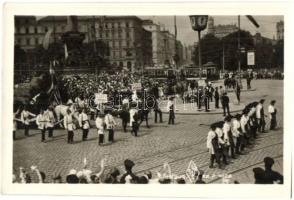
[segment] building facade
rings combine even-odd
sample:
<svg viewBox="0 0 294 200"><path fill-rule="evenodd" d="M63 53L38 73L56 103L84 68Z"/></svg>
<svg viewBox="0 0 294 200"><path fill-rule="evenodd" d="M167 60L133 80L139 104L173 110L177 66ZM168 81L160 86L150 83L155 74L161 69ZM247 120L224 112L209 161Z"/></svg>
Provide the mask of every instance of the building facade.
<svg viewBox="0 0 294 200"><path fill-rule="evenodd" d="M212 34L216 37L221 39L222 38L231 33L238 31L238 26L237 28L236 24L220 25L215 26L213 17L209 17L207 27L207 34Z"/></svg>
<svg viewBox="0 0 294 200"><path fill-rule="evenodd" d="M163 28L159 25L150 20L145 20L143 24L144 29L152 33L152 66L157 67L161 67L174 64L174 58L176 51L175 44L175 36L168 31L164 30L161 29ZM178 41L177 44L179 45Z"/></svg>
<svg viewBox="0 0 294 200"><path fill-rule="evenodd" d="M78 16L78 25L77 30L85 35L84 43L100 40L106 43L110 50L107 59L109 60L110 64L131 70L139 70L146 66L152 65L152 34L143 28L142 20L135 16L109 16L105 17L89 16ZM45 17L25 16L15 16L15 45L19 45L24 51L29 51L39 45L43 44L44 37L49 30L52 31L50 39L50 43L61 40L64 33L68 31L67 16L49 16Z"/></svg>
<svg viewBox="0 0 294 200"><path fill-rule="evenodd" d="M277 22L276 26L277 36L277 40L283 40L284 38L284 21L281 21Z"/></svg>

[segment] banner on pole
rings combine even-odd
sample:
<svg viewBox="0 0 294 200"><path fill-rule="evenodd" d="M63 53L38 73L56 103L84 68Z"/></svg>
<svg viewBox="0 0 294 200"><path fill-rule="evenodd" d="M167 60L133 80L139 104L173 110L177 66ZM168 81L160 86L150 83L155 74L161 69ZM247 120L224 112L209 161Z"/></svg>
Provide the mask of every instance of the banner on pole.
<svg viewBox="0 0 294 200"><path fill-rule="evenodd" d="M191 183L195 183L196 181L196 176L195 178L196 171L199 175L199 170L197 166L193 160L191 160L186 171L186 175Z"/></svg>
<svg viewBox="0 0 294 200"><path fill-rule="evenodd" d="M99 93L95 93L95 100L94 100L96 104L105 103L109 102L108 101L108 99L107 94Z"/></svg>
<svg viewBox="0 0 294 200"><path fill-rule="evenodd" d="M142 84L140 83L133 83L132 86L132 90L141 90L142 88Z"/></svg>
<svg viewBox="0 0 294 200"><path fill-rule="evenodd" d="M253 51L248 51L247 54L247 65L250 66L255 65L255 52Z"/></svg>

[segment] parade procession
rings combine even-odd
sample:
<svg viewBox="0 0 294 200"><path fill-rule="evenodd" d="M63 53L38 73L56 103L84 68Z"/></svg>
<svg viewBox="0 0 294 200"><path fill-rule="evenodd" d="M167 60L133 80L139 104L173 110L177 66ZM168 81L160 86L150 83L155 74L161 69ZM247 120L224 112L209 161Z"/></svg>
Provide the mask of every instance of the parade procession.
<svg viewBox="0 0 294 200"><path fill-rule="evenodd" d="M11 138L13 142L13 183L59 183L160 184L212 184L216 183L231 184L283 184L283 81L284 77L283 48L283 17L271 16L255 17L250 15L238 16L220 16L192 15L156 17L142 16L15 16L14 81L13 132ZM271 32L262 33L263 26L271 27ZM245 22L240 26L240 18ZM231 24L222 24L229 20Z"/></svg>

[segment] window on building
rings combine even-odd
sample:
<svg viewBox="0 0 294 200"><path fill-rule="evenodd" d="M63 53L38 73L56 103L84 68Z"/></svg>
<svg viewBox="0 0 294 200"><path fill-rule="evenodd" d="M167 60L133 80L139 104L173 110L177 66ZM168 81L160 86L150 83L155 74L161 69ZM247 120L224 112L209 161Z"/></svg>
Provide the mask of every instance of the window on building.
<svg viewBox="0 0 294 200"><path fill-rule="evenodd" d="M114 23L112 21L111 26L113 29L114 27Z"/></svg>
<svg viewBox="0 0 294 200"><path fill-rule="evenodd" d="M130 34L128 30L126 33L126 38L130 38Z"/></svg>
<svg viewBox="0 0 294 200"><path fill-rule="evenodd" d="M121 23L119 21L118 23L118 27L120 28L121 27Z"/></svg>
<svg viewBox="0 0 294 200"><path fill-rule="evenodd" d="M29 34L29 29L30 28L26 27L26 34Z"/></svg>
<svg viewBox="0 0 294 200"><path fill-rule="evenodd" d="M48 27L47 26L44 28L45 32L48 32Z"/></svg>
<svg viewBox="0 0 294 200"><path fill-rule="evenodd" d="M110 37L109 36L109 34L107 30L106 32L106 38Z"/></svg>
<svg viewBox="0 0 294 200"><path fill-rule="evenodd" d="M102 32L100 32L100 38L104 37L103 36Z"/></svg>
<svg viewBox="0 0 294 200"><path fill-rule="evenodd" d="M30 39L28 37L26 40L26 45L30 45Z"/></svg>
<svg viewBox="0 0 294 200"><path fill-rule="evenodd" d="M126 41L126 46L129 47L130 45L129 41Z"/></svg>
<svg viewBox="0 0 294 200"><path fill-rule="evenodd" d="M38 33L38 28L36 26L34 29L35 33Z"/></svg>
<svg viewBox="0 0 294 200"><path fill-rule="evenodd" d="M122 43L123 42L119 41L119 47L121 50Z"/></svg>
<svg viewBox="0 0 294 200"><path fill-rule="evenodd" d="M21 39L19 37L17 40L17 44L21 45L19 44L21 44Z"/></svg>
<svg viewBox="0 0 294 200"><path fill-rule="evenodd" d="M129 24L130 23L126 22L126 27L129 28Z"/></svg>
<svg viewBox="0 0 294 200"><path fill-rule="evenodd" d="M35 45L38 45L39 43L39 42L38 38L35 38Z"/></svg>

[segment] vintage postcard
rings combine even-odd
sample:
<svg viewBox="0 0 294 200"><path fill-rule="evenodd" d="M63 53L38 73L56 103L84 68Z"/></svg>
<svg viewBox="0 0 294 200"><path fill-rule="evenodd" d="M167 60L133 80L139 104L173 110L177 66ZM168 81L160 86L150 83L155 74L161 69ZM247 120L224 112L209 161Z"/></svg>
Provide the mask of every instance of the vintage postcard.
<svg viewBox="0 0 294 200"><path fill-rule="evenodd" d="M100 3L44 4L30 3L7 3L4 8L4 59L2 83L3 94L2 99L2 191L6 194L105 195L110 196L233 197L290 197L291 177L291 152L292 140L290 111L293 107L289 102L293 95L283 91L291 85L292 62L291 58L293 27L293 16L288 3L251 3L244 3Z"/></svg>

